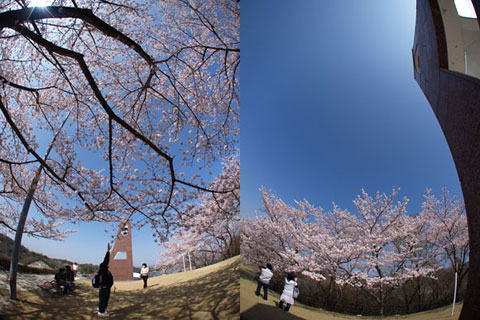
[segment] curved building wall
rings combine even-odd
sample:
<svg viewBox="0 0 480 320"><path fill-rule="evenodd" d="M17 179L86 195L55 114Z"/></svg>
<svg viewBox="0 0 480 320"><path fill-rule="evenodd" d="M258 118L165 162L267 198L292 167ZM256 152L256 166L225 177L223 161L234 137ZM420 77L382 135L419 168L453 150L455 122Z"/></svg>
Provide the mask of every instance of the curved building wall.
<svg viewBox="0 0 480 320"><path fill-rule="evenodd" d="M461 33L450 32L445 28L451 28L451 21L444 21L445 14L445 2L450 1L452 5L454 0L417 0L417 15L414 44L412 50L414 65L414 77L427 98L441 126L451 152L457 171L461 185L465 204L468 223L470 244L469 270L467 287L461 319L475 319L480 313L480 79L464 74L464 70L458 69L458 59L450 56L459 53L448 47L463 44L463 38L456 41L447 40L448 37L463 37ZM479 1L472 2L476 9L480 7Z"/></svg>

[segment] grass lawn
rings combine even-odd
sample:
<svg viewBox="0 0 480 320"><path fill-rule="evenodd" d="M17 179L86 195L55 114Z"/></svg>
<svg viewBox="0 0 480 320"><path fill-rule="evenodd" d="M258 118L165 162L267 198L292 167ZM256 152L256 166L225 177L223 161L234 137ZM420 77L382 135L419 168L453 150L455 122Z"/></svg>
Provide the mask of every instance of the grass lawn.
<svg viewBox="0 0 480 320"><path fill-rule="evenodd" d="M240 257L235 257L219 263L195 270L149 278L148 282L149 288L143 289L143 281L132 281L116 282L112 290L111 296L107 310L110 315L109 319L200 319L239 319L239 276L237 270L240 263ZM60 295L49 298L40 297L38 290L20 291L18 296L21 302L11 302L0 309L0 319L97 319L98 289L94 289L88 280L82 280L77 283L76 294ZM8 291L0 290L1 296L8 296Z"/></svg>

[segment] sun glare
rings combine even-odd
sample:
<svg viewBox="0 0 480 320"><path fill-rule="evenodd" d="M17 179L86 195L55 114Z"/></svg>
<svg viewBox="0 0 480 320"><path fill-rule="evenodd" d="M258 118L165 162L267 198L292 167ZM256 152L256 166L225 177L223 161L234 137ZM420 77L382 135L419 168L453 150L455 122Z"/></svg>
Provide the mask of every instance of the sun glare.
<svg viewBox="0 0 480 320"><path fill-rule="evenodd" d="M40 7L47 6L51 4L52 0L32 0L29 2L29 6L32 7Z"/></svg>

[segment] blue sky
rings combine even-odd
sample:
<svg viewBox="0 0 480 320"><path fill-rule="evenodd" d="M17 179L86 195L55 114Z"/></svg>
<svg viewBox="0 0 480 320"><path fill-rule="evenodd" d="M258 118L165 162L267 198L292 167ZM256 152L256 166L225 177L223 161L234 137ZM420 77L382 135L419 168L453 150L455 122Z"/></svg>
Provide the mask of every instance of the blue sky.
<svg viewBox="0 0 480 320"><path fill-rule="evenodd" d="M426 99L414 79L411 52L414 36L416 1L412 0L336 0L268 1L243 1L241 11L242 69L241 109L241 215L251 215L262 206L259 189L262 185L290 204L295 200L306 199L313 204L330 210L332 201L342 208L353 209L352 201L363 187L370 195L378 191L390 193L393 187L400 187L400 197L406 196L411 200L407 208L410 213L419 211L425 189L430 187L437 196L445 186L453 194L461 195L460 186L452 158L440 127Z"/></svg>
<svg viewBox="0 0 480 320"><path fill-rule="evenodd" d="M72 225L68 223L64 229L77 229L77 232L70 234L65 241L58 241L42 239L37 239L24 235L22 240L22 244L31 250L44 254L52 258L65 259L80 263L85 263L100 264L103 260L106 251L107 245L112 239L112 235L116 235L118 229L112 230L113 226L103 223L93 222ZM160 252L161 248L155 243L150 231L147 227L140 231L136 230L132 230L132 245L134 266L140 267L142 263L146 263L152 267L159 259Z"/></svg>

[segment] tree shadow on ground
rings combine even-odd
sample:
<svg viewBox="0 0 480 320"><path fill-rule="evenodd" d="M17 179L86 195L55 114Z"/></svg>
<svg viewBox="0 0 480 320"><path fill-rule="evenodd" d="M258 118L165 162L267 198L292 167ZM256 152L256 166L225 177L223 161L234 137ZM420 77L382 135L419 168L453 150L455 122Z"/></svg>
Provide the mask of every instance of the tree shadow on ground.
<svg viewBox="0 0 480 320"><path fill-rule="evenodd" d="M252 307L245 311L241 313L240 318L242 320L261 320L265 319L286 320L303 320L303 318L299 317L287 312L283 309L269 305L258 303ZM278 305L278 301L274 304Z"/></svg>
<svg viewBox="0 0 480 320"><path fill-rule="evenodd" d="M110 315L110 319L213 319L239 319L240 305L239 296L240 292L239 283L239 275L237 269L239 260L223 269L213 272L199 279L168 286L157 286L139 290L129 291L112 291L107 311ZM98 290L88 285L87 281L77 285L76 294L70 294L44 298L39 296L37 291L33 292L20 292L19 297L22 302L12 302L6 309L1 311L0 315L5 319L97 319Z"/></svg>

